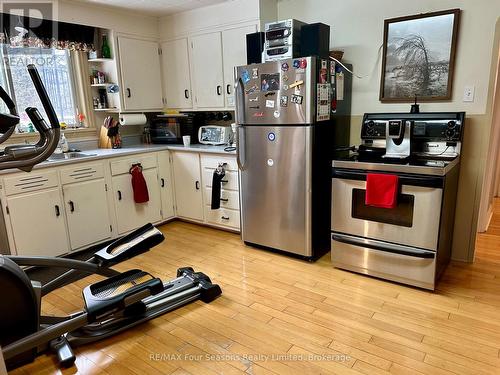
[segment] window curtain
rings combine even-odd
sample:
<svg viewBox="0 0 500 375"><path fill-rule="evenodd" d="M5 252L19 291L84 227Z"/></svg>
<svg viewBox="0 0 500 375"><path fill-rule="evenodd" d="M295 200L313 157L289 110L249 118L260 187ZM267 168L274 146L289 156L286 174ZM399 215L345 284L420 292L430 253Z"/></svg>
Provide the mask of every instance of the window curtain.
<svg viewBox="0 0 500 375"><path fill-rule="evenodd" d="M70 50L70 58L72 63L74 80L75 80L74 88L76 96L76 103L79 113L84 114L86 127L95 127L95 122L94 113L92 105L92 95L89 81L90 77L90 73L88 61L88 56L86 52L81 50Z"/></svg>
<svg viewBox="0 0 500 375"><path fill-rule="evenodd" d="M90 26L33 18L1 13L0 28L0 42L9 44L16 47L36 47L74 50L87 52L94 49L94 44L95 28Z"/></svg>

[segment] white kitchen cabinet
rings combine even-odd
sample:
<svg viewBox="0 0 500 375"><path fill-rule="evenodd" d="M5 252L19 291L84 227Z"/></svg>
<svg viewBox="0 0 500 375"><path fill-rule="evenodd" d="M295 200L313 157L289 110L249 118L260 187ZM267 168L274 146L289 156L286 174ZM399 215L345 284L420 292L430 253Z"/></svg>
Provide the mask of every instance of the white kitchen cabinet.
<svg viewBox="0 0 500 375"><path fill-rule="evenodd" d="M68 240L64 215L64 209L60 194L59 187L27 193L7 197L7 210L10 221L16 251L18 255L49 256L56 256L69 252Z"/></svg>
<svg viewBox="0 0 500 375"><path fill-rule="evenodd" d="M170 108L188 109L192 107L191 82L189 65L188 38L182 38L166 42L161 44L162 54L162 65L164 93L166 100L166 105Z"/></svg>
<svg viewBox="0 0 500 375"><path fill-rule="evenodd" d="M204 217L202 189L201 183L200 162L198 153L186 152L179 152L177 151L172 153L173 159L173 172L175 188L175 199L177 216L200 221L203 221Z"/></svg>
<svg viewBox="0 0 500 375"><path fill-rule="evenodd" d="M191 47L190 54L190 62L193 75L195 91L196 105L199 108L224 108L224 88L222 50L222 38L220 32L216 32L194 36L190 40Z"/></svg>
<svg viewBox="0 0 500 375"><path fill-rule="evenodd" d="M154 223L161 220L161 202L160 191L158 182L157 167L142 170L148 189L149 201L145 203L135 203L133 193L131 179L131 175L127 173L113 176L112 180L114 201L116 213L117 229L118 234L122 234L137 228L149 222Z"/></svg>
<svg viewBox="0 0 500 375"><path fill-rule="evenodd" d="M99 179L65 185L63 188L63 194L66 207L68 229L71 247L71 249L76 249L111 238L111 223L108 208L106 186L103 178Z"/></svg>
<svg viewBox="0 0 500 375"><path fill-rule="evenodd" d="M161 192L162 212L162 219L169 219L175 216L174 208L173 185L173 180L171 168L170 157L170 151L163 151L158 153L158 177L160 185Z"/></svg>
<svg viewBox="0 0 500 375"><path fill-rule="evenodd" d="M257 25L249 25L251 26L246 26L229 29L222 31L223 68L224 85L225 95L225 106L228 108L234 108L235 104L234 99L234 67L244 65L247 63L246 54L246 35L257 31Z"/></svg>
<svg viewBox="0 0 500 375"><path fill-rule="evenodd" d="M162 92L160 60L158 42L119 36L118 41L119 58L121 74L121 89L123 104L123 109L127 111L142 111L147 110L162 109Z"/></svg>

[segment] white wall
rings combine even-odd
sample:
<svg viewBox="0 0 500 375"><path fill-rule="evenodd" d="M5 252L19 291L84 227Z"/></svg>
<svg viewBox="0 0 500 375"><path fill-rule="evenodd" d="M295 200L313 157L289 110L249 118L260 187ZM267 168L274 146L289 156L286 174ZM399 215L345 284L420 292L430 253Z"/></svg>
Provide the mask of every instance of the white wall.
<svg viewBox="0 0 500 375"><path fill-rule="evenodd" d="M157 17L142 15L136 13L103 6L97 6L90 4L63 0L57 2L57 17L59 21L69 22L110 29L120 33L124 33L157 38L159 33L158 26L159 22Z"/></svg>
<svg viewBox="0 0 500 375"><path fill-rule="evenodd" d="M278 0L278 19L294 18L307 22L322 22L331 25L331 35L330 44L331 48L345 50L344 61L352 63L358 75L367 76L363 79L353 79L353 99L352 114L358 115L368 112L384 111L389 112L410 110L408 104L381 104L378 99L379 94L381 67L381 47L383 40L384 19L454 8L462 8L453 84L452 102L421 104L421 110L430 111L439 110L460 111L464 110L469 114L484 114L486 109L487 95L489 80L492 46L496 21L500 15L500 0L420 0L416 1L398 0ZM475 99L473 103L462 103L462 96L464 85L475 85Z"/></svg>

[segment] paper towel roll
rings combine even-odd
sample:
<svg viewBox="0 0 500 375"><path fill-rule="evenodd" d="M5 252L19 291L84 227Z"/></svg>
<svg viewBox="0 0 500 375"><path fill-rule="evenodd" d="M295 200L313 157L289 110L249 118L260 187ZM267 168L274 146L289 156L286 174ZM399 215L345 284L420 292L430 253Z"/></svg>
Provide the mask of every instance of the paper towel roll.
<svg viewBox="0 0 500 375"><path fill-rule="evenodd" d="M143 114L124 114L120 113L119 117L119 121L120 125L124 126L129 125L142 125L146 124L147 120L145 115Z"/></svg>

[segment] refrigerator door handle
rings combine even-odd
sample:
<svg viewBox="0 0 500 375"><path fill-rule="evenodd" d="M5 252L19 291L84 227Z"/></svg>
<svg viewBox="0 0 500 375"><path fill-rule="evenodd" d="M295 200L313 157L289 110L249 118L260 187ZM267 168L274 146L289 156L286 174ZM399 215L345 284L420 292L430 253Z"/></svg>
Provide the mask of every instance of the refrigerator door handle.
<svg viewBox="0 0 500 375"><path fill-rule="evenodd" d="M244 124L245 122L245 95L244 86L243 82L241 78L237 78L235 82L235 86L236 108L236 120L237 124Z"/></svg>
<svg viewBox="0 0 500 375"><path fill-rule="evenodd" d="M245 150L244 152L245 144L245 135L244 137L245 127L240 125L238 125L236 131L236 153L237 165L242 172L245 168L244 158L242 163L242 161L241 155L242 153L241 151L243 150L243 157L245 157ZM240 134L241 131L241 136Z"/></svg>

